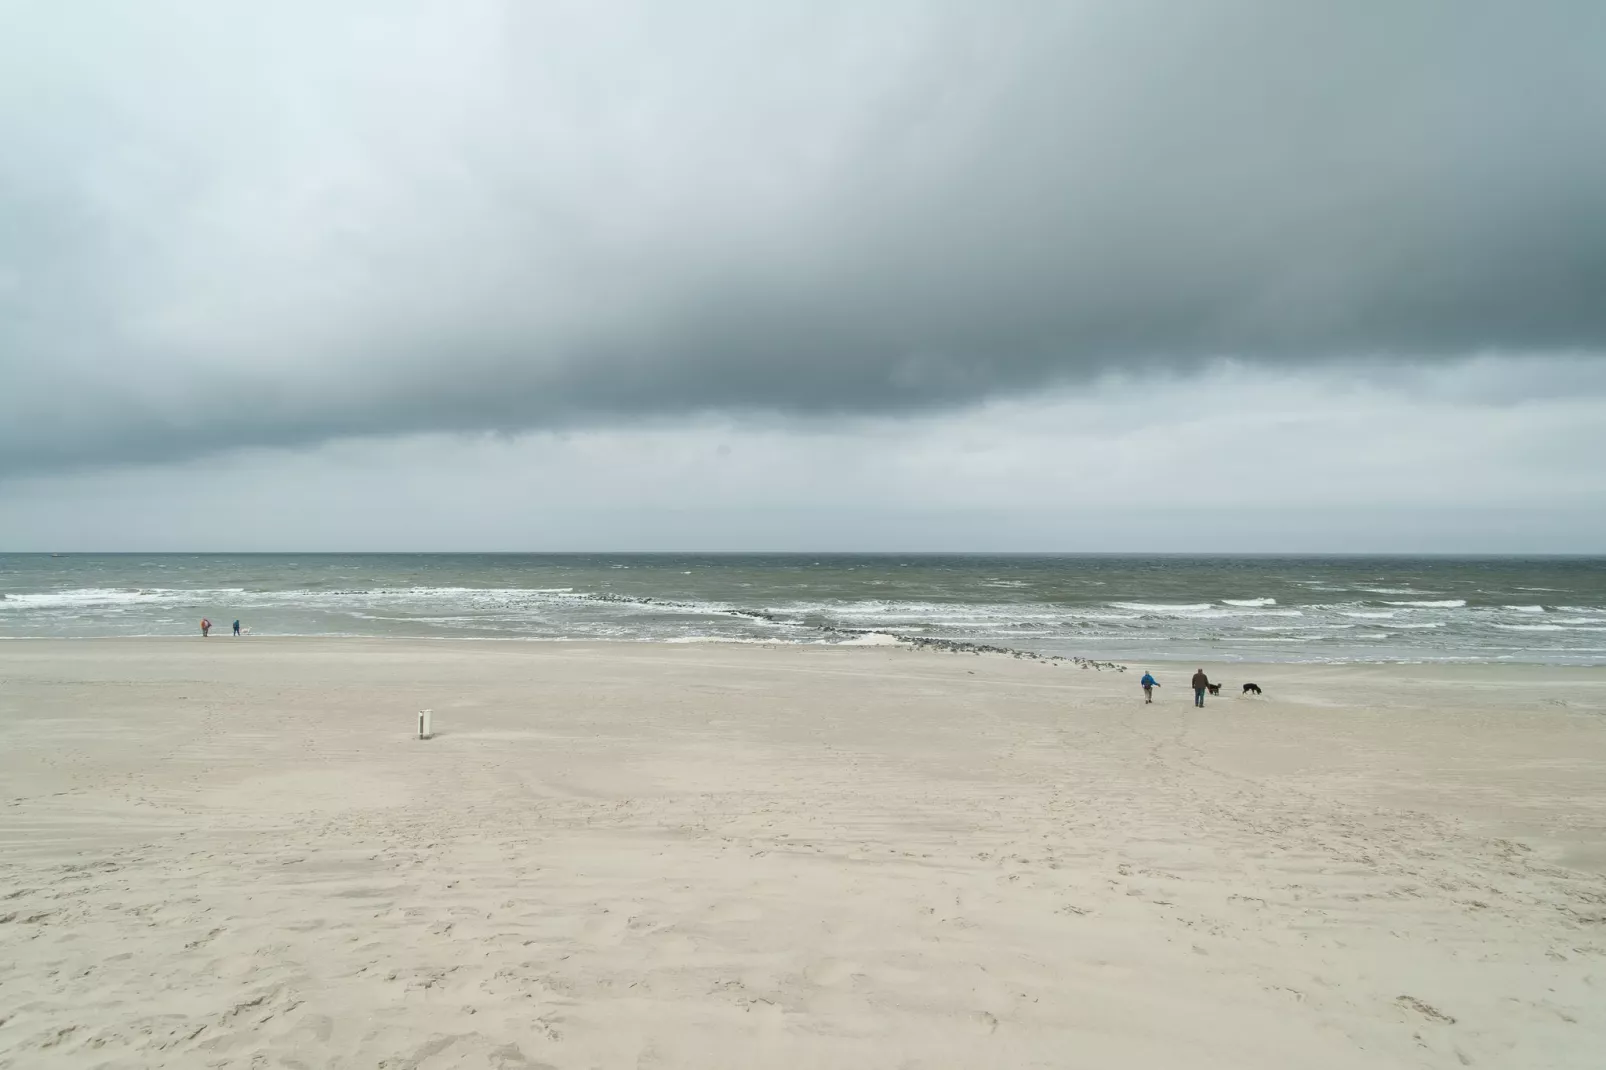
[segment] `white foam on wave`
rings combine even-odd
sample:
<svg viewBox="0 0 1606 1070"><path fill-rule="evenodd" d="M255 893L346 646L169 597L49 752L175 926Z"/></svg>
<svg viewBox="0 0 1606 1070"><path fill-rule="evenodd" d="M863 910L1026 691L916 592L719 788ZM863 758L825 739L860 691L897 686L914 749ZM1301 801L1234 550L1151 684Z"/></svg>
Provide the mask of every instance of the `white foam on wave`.
<svg viewBox="0 0 1606 1070"><path fill-rule="evenodd" d="M1113 608L1135 610L1141 613L1161 613L1182 614L1209 611L1212 607L1211 603L1167 604L1159 603L1124 602L1113 602L1108 604Z"/></svg>
<svg viewBox="0 0 1606 1070"><path fill-rule="evenodd" d="M1371 593L1399 595L1417 595L1432 594L1438 592L1410 588L1363 586L1356 586L1355 590Z"/></svg>
<svg viewBox="0 0 1606 1070"><path fill-rule="evenodd" d="M207 601L222 597L235 598L244 593L244 588L207 589L122 588L80 588L51 591L7 593L0 603L0 609L87 609Z"/></svg>
<svg viewBox="0 0 1606 1070"><path fill-rule="evenodd" d="M1560 624L1514 624L1496 623L1495 627L1505 630L1516 631L1541 631L1548 632L1569 630Z"/></svg>
<svg viewBox="0 0 1606 1070"><path fill-rule="evenodd" d="M792 617L822 616L839 622L876 628L891 625L901 628L916 625L982 627L1009 627L1025 624L1032 626L1047 626L1059 623L1067 612L1059 607L1043 604L969 603L861 600L849 602L792 602L771 607L774 612Z"/></svg>
<svg viewBox="0 0 1606 1070"><path fill-rule="evenodd" d="M894 646L900 644L901 640L896 636L884 633L870 632L842 642L836 645L845 646Z"/></svg>
<svg viewBox="0 0 1606 1070"><path fill-rule="evenodd" d="M1392 619L1395 615L1394 611L1344 611L1343 615L1347 617L1363 619Z"/></svg>
<svg viewBox="0 0 1606 1070"><path fill-rule="evenodd" d="M1214 607L1196 612L1175 614L1175 616L1188 620L1228 620L1274 618L1298 618L1304 616L1303 610L1294 609L1226 609Z"/></svg>
<svg viewBox="0 0 1606 1070"><path fill-rule="evenodd" d="M1223 599L1222 602L1227 605L1242 607L1259 607L1272 606L1277 604L1276 598L1253 598L1251 599Z"/></svg>
<svg viewBox="0 0 1606 1070"><path fill-rule="evenodd" d="M1506 610L1515 612L1528 613L1543 613L1546 609L1541 605L1507 605L1502 607Z"/></svg>
<svg viewBox="0 0 1606 1070"><path fill-rule="evenodd" d="M1386 601L1386 604L1400 606L1418 608L1461 608L1466 606L1466 601L1462 599L1448 599L1433 601Z"/></svg>

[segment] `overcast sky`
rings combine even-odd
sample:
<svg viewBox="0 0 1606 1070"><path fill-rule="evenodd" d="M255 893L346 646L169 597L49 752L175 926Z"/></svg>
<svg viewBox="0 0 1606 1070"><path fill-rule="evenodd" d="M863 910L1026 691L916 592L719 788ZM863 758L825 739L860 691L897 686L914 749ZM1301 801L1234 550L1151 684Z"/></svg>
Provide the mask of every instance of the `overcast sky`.
<svg viewBox="0 0 1606 1070"><path fill-rule="evenodd" d="M1548 2L835 4L0 2L0 549L1005 549L1606 551L1606 4Z"/></svg>

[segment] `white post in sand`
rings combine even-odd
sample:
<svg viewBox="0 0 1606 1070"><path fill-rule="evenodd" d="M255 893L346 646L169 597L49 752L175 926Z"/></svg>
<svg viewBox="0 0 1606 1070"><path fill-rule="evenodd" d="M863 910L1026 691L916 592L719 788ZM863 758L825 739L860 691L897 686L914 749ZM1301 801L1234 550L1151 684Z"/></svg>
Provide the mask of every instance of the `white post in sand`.
<svg viewBox="0 0 1606 1070"><path fill-rule="evenodd" d="M419 711L419 718L418 739L423 740L432 738L432 710L427 709Z"/></svg>

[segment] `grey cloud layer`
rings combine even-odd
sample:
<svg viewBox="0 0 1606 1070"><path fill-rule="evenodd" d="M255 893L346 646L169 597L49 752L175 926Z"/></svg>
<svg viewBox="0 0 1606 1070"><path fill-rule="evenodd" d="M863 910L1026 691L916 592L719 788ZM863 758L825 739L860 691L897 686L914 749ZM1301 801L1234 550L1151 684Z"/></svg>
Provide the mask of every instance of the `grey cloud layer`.
<svg viewBox="0 0 1606 1070"><path fill-rule="evenodd" d="M1360 356L1419 360L1489 351L1606 351L1606 124L1606 7L1596 4L1150 4L786 6L399 5L245 8L157 5L12 5L0 54L0 471L171 456L230 443L295 443L354 433L531 427L728 407L804 412L899 411L1136 367L1183 367L1223 355L1283 363Z"/></svg>
<svg viewBox="0 0 1606 1070"><path fill-rule="evenodd" d="M1599 397L1557 396L1512 404L1495 396L1438 400L1460 388L1470 369L1457 364L1421 367L1411 393L1357 380L1348 367L1283 373L1262 368L1219 368L1187 380L1156 380L1140 396L1116 383L995 401L957 411L827 422L707 417L651 426L509 436L436 434L339 441L298 451L250 450L181 463L21 478L0 483L0 541L10 550L603 549L941 550L945 551L1606 552L1606 469L1591 459L1606 455L1606 403ZM1541 358L1529 372L1569 381L1575 370Z"/></svg>

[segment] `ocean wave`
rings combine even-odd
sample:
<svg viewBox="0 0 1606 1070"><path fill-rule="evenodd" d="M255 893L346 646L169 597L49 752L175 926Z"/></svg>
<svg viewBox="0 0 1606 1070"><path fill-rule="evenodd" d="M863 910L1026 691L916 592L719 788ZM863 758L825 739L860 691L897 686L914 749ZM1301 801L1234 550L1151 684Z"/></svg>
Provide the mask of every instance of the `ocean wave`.
<svg viewBox="0 0 1606 1070"><path fill-rule="evenodd" d="M8 592L0 603L0 609L88 609L110 607L154 605L160 603L181 603L201 601L221 597L236 597L244 593L244 588L199 589L122 588L80 588L41 592Z"/></svg>
<svg viewBox="0 0 1606 1070"><path fill-rule="evenodd" d="M1227 620L1277 618L1296 618L1304 616L1304 611L1297 609L1217 609L1213 608L1202 612L1182 615L1187 620Z"/></svg>
<svg viewBox="0 0 1606 1070"><path fill-rule="evenodd" d="M973 603L861 600L857 601L828 601L789 602L771 606L767 612L788 617L822 617L835 620L860 622L871 625L894 622L915 622L931 624L965 624L982 621L1005 625L1028 623L1032 625L1059 623L1068 614L1062 607L1043 604L1023 603Z"/></svg>
<svg viewBox="0 0 1606 1070"><path fill-rule="evenodd" d="M1448 599L1433 601L1392 601L1386 600L1384 604L1407 607L1420 608L1461 608L1467 605L1465 599Z"/></svg>
<svg viewBox="0 0 1606 1070"><path fill-rule="evenodd" d="M1157 616L1196 621L1275 617L1302 617L1304 613L1302 609L1261 607L1225 608L1208 603L1182 604L1132 603L1110 603L1115 607L1137 611L1146 616L1153 617Z"/></svg>
<svg viewBox="0 0 1606 1070"><path fill-rule="evenodd" d="M1343 611L1342 615L1350 618L1367 619L1392 619L1395 615L1394 611Z"/></svg>
<svg viewBox="0 0 1606 1070"><path fill-rule="evenodd" d="M1508 611L1527 613L1544 613L1545 607L1541 605L1505 605L1502 608Z"/></svg>
<svg viewBox="0 0 1606 1070"><path fill-rule="evenodd" d="M1434 591L1409 588L1362 586L1356 586L1354 590L1363 591L1369 593L1399 595L1421 595L1439 593Z"/></svg>
<svg viewBox="0 0 1606 1070"><path fill-rule="evenodd" d="M1241 607L1259 607L1272 606L1277 604L1276 598L1253 598L1251 599L1222 599L1223 604Z"/></svg>
<svg viewBox="0 0 1606 1070"><path fill-rule="evenodd" d="M61 608L105 604L151 604L159 602L190 602L225 599L245 604L274 604L343 603L364 600L394 601L401 599L509 602L533 596L564 596L576 600L594 596L575 593L573 588L478 588L456 587L358 588L336 589L294 588L271 590L254 590L242 587L221 588L88 588L39 592L9 592L0 604L52 608Z"/></svg>
<svg viewBox="0 0 1606 1070"><path fill-rule="evenodd" d="M1539 624L1509 624L1496 622L1494 626L1503 630L1531 632L1543 632L1564 631L1569 629L1562 625L1549 623Z"/></svg>
<svg viewBox="0 0 1606 1070"><path fill-rule="evenodd" d="M886 633L870 632L856 636L851 639L845 640L838 644L844 646L890 646L899 645L903 641L896 636Z"/></svg>

